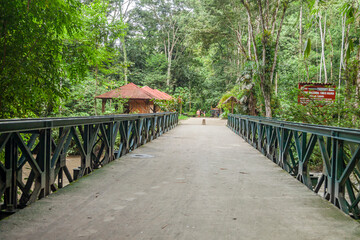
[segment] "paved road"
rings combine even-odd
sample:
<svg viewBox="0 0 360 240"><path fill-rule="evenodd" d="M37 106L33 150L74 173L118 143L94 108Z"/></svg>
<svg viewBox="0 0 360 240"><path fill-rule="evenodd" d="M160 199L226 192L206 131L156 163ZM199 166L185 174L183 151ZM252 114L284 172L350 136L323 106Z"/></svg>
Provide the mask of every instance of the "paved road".
<svg viewBox="0 0 360 240"><path fill-rule="evenodd" d="M166 240L179 239L189 240L256 239L360 239L360 224L350 218L312 192L246 143L238 136L225 127L225 121L208 119L206 127L201 125L201 119L190 119L181 123L178 127L156 140L141 147L135 151L67 187L0 222L0 239L162 239Z"/></svg>

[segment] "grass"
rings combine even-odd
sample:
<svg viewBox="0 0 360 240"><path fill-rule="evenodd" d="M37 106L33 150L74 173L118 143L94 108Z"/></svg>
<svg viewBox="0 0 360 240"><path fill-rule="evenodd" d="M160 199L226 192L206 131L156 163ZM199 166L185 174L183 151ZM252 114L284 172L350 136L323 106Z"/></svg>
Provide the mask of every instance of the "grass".
<svg viewBox="0 0 360 240"><path fill-rule="evenodd" d="M179 115L178 119L181 120L185 120L189 119L189 117L184 115Z"/></svg>

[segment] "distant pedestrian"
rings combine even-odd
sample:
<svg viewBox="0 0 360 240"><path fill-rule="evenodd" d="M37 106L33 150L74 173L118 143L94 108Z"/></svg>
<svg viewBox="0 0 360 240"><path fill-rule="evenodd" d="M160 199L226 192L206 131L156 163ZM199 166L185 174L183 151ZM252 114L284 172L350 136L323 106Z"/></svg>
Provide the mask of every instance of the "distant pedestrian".
<svg viewBox="0 0 360 240"><path fill-rule="evenodd" d="M200 118L201 111L199 110L198 109L196 113L198 118L199 116Z"/></svg>

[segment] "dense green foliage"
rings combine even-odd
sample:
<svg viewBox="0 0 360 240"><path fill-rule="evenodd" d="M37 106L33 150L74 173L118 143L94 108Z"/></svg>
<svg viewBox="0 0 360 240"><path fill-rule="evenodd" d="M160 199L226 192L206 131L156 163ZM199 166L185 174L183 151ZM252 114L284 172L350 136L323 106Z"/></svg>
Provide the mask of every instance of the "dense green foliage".
<svg viewBox="0 0 360 240"><path fill-rule="evenodd" d="M359 104L360 70L359 28L360 22L359 2L355 0L338 1L302 0L225 0L221 1L211 0L198 1L192 0L77 0L31 1L15 0L0 2L0 87L4 90L0 96L0 118L51 116L95 115L100 113L101 102L94 106L94 96L123 85L129 82L162 90L172 94L176 100L163 106L167 109L176 108L192 115L198 108L208 112L211 107L221 106L226 113L230 111L231 105L221 103L233 95L241 102L234 107L236 113L277 117L287 120L353 127L358 127L360 117ZM297 103L297 86L298 82L320 82L337 84L337 98L334 103L320 107L316 103L303 106ZM108 104L106 113L122 112L122 108L115 109L113 105Z"/></svg>
<svg viewBox="0 0 360 240"><path fill-rule="evenodd" d="M79 21L78 17L80 4L75 0L64 1L60 0L52 1L38 1L30 2L19 0L12 1L1 1L0 10L0 57L0 87L2 91L0 98L0 117L29 117L46 114L52 110L67 93L66 89L61 87L62 81L68 81L73 85L83 72L81 53L75 50L71 50L66 40L67 36L71 36L79 27ZM76 58L76 62L71 62Z"/></svg>

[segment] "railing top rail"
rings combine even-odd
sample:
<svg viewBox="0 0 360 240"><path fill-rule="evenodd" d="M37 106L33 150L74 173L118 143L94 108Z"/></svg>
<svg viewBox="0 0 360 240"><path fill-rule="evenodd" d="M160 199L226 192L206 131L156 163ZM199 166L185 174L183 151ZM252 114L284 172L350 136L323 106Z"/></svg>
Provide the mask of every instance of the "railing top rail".
<svg viewBox="0 0 360 240"><path fill-rule="evenodd" d="M103 123L117 121L123 121L161 116L173 114L175 112L161 112L163 113L140 114L127 114L111 115L101 116L79 117L50 118L17 119L8 119L0 120L0 133L14 132L23 131L30 131L34 130L61 127L67 127L79 125L85 125L90 124Z"/></svg>
<svg viewBox="0 0 360 240"><path fill-rule="evenodd" d="M256 122L262 123L273 126L301 132L306 132L314 134L322 135L323 136L336 138L342 140L356 142L360 143L360 130L358 129L346 128L330 126L311 124L291 122L279 120L271 118L252 116L237 114L229 114L230 118L232 116L250 120Z"/></svg>

